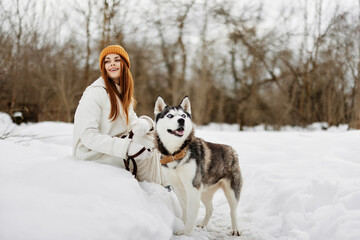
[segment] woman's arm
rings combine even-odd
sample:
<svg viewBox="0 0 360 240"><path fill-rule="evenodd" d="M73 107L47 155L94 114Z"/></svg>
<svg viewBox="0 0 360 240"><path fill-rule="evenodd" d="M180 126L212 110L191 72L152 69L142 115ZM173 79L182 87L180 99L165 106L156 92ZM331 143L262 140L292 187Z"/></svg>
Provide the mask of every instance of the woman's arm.
<svg viewBox="0 0 360 240"><path fill-rule="evenodd" d="M133 105L130 105L129 114L129 120L130 130L134 128L135 124L136 125L141 121L145 120L148 124L149 126L147 130L149 131L153 131L155 126L153 120L149 117L145 115L138 117L137 116L133 109Z"/></svg>
<svg viewBox="0 0 360 240"><path fill-rule="evenodd" d="M101 87L90 87L85 91L83 96L79 103L78 107L75 114L74 125L74 132L78 130L79 139L84 146L90 150L113 156L124 158L126 157L127 150L131 140L127 138L124 139L100 133L99 129L103 108L108 97L106 91Z"/></svg>

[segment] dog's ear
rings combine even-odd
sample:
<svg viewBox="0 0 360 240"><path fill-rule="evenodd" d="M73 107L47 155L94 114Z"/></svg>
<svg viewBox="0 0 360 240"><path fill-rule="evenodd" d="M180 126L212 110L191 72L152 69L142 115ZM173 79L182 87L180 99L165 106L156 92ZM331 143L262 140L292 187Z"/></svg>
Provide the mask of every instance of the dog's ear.
<svg viewBox="0 0 360 240"><path fill-rule="evenodd" d="M190 101L188 97L189 96L185 96L182 100L180 104L180 105L184 110L185 111L189 113L191 116L191 108Z"/></svg>
<svg viewBox="0 0 360 240"><path fill-rule="evenodd" d="M162 99L159 95L158 97L155 104L154 113L156 115L163 111L166 106L167 106L163 99L163 97Z"/></svg>

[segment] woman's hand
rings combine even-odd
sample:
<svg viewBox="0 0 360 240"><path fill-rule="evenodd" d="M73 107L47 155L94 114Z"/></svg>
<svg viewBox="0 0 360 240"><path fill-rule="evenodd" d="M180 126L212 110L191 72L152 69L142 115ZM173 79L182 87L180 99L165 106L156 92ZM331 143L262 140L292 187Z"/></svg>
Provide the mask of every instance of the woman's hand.
<svg viewBox="0 0 360 240"><path fill-rule="evenodd" d="M134 135L130 144L128 148L127 155L128 156L137 156L133 159L137 160L141 160L150 159L151 158L153 149L154 149L155 145L154 146L153 136L147 135L142 136ZM138 155L139 151L140 152L142 153ZM142 149L145 148L143 152Z"/></svg>
<svg viewBox="0 0 360 240"><path fill-rule="evenodd" d="M140 117L134 126L132 130L134 134L135 135L139 136L143 136L147 133L148 133L150 129L150 125L147 120L141 118Z"/></svg>
<svg viewBox="0 0 360 240"><path fill-rule="evenodd" d="M129 146L127 155L130 157L133 157L136 161L140 161L144 160L149 159L151 158L151 154L150 149L146 149L145 146L142 145L133 141L132 141Z"/></svg>

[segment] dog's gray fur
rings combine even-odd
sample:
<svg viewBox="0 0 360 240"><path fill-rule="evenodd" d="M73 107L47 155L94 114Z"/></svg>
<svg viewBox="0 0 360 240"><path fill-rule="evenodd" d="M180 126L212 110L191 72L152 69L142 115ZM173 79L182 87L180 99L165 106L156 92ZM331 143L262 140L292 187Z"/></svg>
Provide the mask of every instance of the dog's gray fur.
<svg viewBox="0 0 360 240"><path fill-rule="evenodd" d="M206 216L199 226L202 227L206 226L212 214L212 198L214 194L219 188L223 189L230 206L230 212L232 223L232 235L240 235L237 224L236 210L240 198L240 194L243 181L236 151L231 146L207 142L199 138L195 137L193 125L191 119L191 109L188 97L184 98L179 105L175 107L167 106L162 98L158 97L155 106L156 128L156 145L161 154L168 156L174 156L188 146L185 157L179 160L163 165L163 169L169 184L172 185L181 205L183 212L182 218L185 225L184 229L176 234L189 234L194 229L200 201L200 198L206 207Z"/></svg>

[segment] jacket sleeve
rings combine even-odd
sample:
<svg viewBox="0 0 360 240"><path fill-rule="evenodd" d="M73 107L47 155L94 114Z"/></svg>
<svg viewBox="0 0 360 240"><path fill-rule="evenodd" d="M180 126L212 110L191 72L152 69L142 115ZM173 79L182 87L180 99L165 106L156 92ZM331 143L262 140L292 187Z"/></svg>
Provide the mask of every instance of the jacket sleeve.
<svg viewBox="0 0 360 240"><path fill-rule="evenodd" d="M133 106L131 105L129 110L129 119L130 131L136 123L137 123L138 119L142 119L146 120L149 124L150 128L150 131L153 131L155 126L153 120L149 117L145 115L138 117L137 116L133 109Z"/></svg>
<svg viewBox="0 0 360 240"><path fill-rule="evenodd" d="M148 121L150 127L150 131L154 131L155 128L153 120L149 117L145 115L141 116L140 115L140 119L144 119Z"/></svg>
<svg viewBox="0 0 360 240"><path fill-rule="evenodd" d="M74 128L77 128L79 132L79 137L82 144L87 148L93 151L99 152L105 154L117 157L125 158L126 156L127 150L131 140L126 138L126 139L115 137L109 135L101 134L99 130L100 123L103 105L105 105L107 94L103 88L99 87L89 87L85 92L79 103L79 105L76 111L74 121Z"/></svg>

